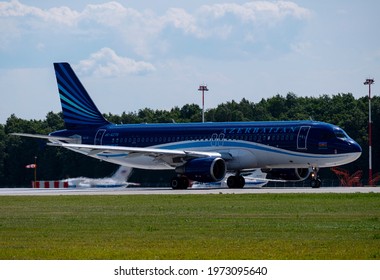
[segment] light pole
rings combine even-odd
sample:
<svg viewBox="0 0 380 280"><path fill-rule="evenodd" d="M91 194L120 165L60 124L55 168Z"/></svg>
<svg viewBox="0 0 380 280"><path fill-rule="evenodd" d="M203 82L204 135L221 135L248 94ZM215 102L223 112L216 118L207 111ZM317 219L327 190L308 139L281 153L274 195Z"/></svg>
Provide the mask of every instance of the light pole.
<svg viewBox="0 0 380 280"><path fill-rule="evenodd" d="M202 91L202 124L204 121L204 91L208 91L207 85L200 85L198 89L198 91Z"/></svg>
<svg viewBox="0 0 380 280"><path fill-rule="evenodd" d="M369 141L368 139L369 145L369 171L368 184L371 185L372 185L372 127L371 108L371 86L374 82L374 79L366 79L366 82L365 80L364 85L368 85L369 91L369 95L368 93L369 99L369 114L368 129L368 133Z"/></svg>
<svg viewBox="0 0 380 280"><path fill-rule="evenodd" d="M34 171L34 186L32 187L36 188L37 173L37 156L35 156Z"/></svg>

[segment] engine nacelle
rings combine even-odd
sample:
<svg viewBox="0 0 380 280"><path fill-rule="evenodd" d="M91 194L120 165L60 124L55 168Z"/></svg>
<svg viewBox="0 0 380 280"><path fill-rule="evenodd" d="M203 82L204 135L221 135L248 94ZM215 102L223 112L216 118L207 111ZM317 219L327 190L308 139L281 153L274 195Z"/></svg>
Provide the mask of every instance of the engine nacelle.
<svg viewBox="0 0 380 280"><path fill-rule="evenodd" d="M214 182L221 181L225 177L226 171L226 165L225 161L221 158L217 157L207 157L205 158L197 158L189 160L185 165L176 168L176 172L184 175L191 180L201 182Z"/></svg>
<svg viewBox="0 0 380 280"><path fill-rule="evenodd" d="M296 181L302 181L308 178L311 172L311 170L307 168L297 168L293 169L262 169L262 172L267 173L267 179L277 180Z"/></svg>

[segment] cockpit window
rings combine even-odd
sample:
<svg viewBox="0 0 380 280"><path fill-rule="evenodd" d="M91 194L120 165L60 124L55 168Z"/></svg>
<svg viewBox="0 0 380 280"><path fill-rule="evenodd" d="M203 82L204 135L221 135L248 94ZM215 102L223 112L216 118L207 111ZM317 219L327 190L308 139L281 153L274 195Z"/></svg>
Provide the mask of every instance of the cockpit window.
<svg viewBox="0 0 380 280"><path fill-rule="evenodd" d="M320 136L320 140L325 141L329 141L327 140L332 139L336 136L331 132L333 131L329 131L325 130L326 131L321 131L319 135Z"/></svg>
<svg viewBox="0 0 380 280"><path fill-rule="evenodd" d="M345 139L349 138L347 134L343 130L339 129L335 130L334 129L334 133L336 137L341 139Z"/></svg>

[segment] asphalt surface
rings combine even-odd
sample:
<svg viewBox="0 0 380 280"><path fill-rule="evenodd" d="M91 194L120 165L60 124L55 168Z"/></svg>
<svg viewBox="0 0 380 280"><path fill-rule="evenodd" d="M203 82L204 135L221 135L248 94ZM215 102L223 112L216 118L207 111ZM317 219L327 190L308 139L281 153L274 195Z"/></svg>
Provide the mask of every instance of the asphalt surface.
<svg viewBox="0 0 380 280"><path fill-rule="evenodd" d="M302 193L372 193L380 193L380 187L323 187L318 189L306 188L247 188L239 189L217 188L196 188L184 190L173 190L169 188L131 188L119 187L117 188L79 188L57 189L43 189L21 188L0 188L0 196L46 196L69 195L170 195L168 194L177 195L200 194L259 194L268 193L279 194Z"/></svg>

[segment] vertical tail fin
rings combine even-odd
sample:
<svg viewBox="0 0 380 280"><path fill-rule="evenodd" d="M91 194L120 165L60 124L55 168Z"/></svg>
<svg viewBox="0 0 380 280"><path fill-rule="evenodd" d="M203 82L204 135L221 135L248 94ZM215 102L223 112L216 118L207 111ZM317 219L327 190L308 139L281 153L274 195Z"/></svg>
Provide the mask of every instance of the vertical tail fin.
<svg viewBox="0 0 380 280"><path fill-rule="evenodd" d="M63 116L66 128L70 130L87 128L89 127L98 127L110 124L102 115L79 80L71 67L68 63L54 63L54 67L55 71L63 114Z"/></svg>

